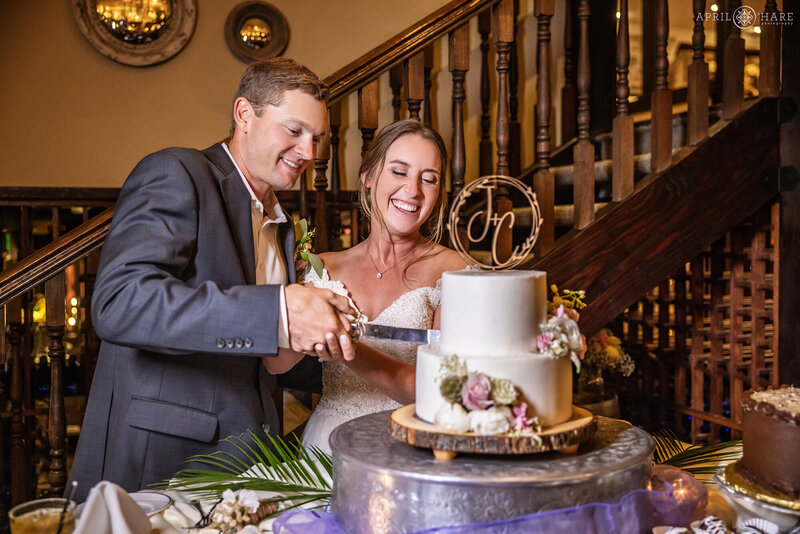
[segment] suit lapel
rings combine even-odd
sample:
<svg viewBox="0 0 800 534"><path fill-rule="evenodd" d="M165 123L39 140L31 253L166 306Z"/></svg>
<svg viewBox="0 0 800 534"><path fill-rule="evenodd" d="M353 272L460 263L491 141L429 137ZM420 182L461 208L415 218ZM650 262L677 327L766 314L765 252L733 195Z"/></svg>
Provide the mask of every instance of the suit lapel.
<svg viewBox="0 0 800 534"><path fill-rule="evenodd" d="M252 227L251 200L239 174L231 159L220 144L216 144L204 151L209 158L214 162L221 171L223 175L220 181L220 185L230 229L238 251L246 283L251 285L255 283L255 262L254 241Z"/></svg>

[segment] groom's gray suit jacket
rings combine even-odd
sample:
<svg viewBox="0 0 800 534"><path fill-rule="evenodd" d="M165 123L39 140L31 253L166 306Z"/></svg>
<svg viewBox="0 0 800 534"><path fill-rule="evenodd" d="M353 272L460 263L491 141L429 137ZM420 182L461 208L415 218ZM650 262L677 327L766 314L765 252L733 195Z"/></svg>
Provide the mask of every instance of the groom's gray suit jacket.
<svg viewBox="0 0 800 534"><path fill-rule="evenodd" d="M136 166L121 190L109 234L104 245L92 303L94 325L102 343L70 479L78 481L77 500L84 500L89 489L100 480L110 480L133 492L169 477L187 464L181 464L188 456L209 453L219 448L218 439L252 430L258 433L278 430L278 417L271 395L277 378L266 373L258 356L277 353L279 285L256 286L250 196L224 147L217 144L203 151L178 148L166 149L146 157ZM307 358L281 382L302 389L319 389L320 368L315 359ZM293 224L289 221L278 228L290 283L295 281Z"/></svg>

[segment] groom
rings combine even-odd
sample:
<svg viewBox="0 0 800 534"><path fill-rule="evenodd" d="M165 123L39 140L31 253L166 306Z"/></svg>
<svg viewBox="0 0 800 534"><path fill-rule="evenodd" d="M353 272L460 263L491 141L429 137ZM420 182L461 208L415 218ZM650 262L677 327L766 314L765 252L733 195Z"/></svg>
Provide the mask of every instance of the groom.
<svg viewBox="0 0 800 534"><path fill-rule="evenodd" d="M247 431L277 433L279 419L270 393L278 383L303 390L319 385L318 358L307 358L289 374L276 377L266 373L259 356L276 354L281 346L316 355L319 359L351 360L355 353L348 336L350 308L346 299L327 290L284 284L295 282L293 222L276 201L275 190L292 188L314 157L315 147L325 131L328 88L310 71L291 60L279 58L254 63L245 71L233 104L232 138L228 144L217 144L203 151L173 147L145 157L123 185L103 250L92 303L94 326L103 341L70 479L79 482L75 498L84 501L90 488L101 480L110 480L133 492L172 476L191 455L207 454L226 446L218 440Z"/></svg>

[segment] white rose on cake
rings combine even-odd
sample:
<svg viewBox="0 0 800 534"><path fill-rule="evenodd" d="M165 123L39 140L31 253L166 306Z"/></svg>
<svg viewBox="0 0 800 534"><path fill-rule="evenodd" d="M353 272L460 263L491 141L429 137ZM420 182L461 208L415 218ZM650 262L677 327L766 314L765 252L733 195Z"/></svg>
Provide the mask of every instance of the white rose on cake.
<svg viewBox="0 0 800 534"><path fill-rule="evenodd" d="M506 406L500 407L494 406L484 410L477 410L469 412L468 416L470 429L480 435L494 435L506 433L510 430L514 422L514 417L510 409Z"/></svg>
<svg viewBox="0 0 800 534"><path fill-rule="evenodd" d="M459 433L464 433L468 431L470 426L469 421L468 414L464 407L459 404L453 403L445 403L440 407L435 416L434 422L439 427Z"/></svg>

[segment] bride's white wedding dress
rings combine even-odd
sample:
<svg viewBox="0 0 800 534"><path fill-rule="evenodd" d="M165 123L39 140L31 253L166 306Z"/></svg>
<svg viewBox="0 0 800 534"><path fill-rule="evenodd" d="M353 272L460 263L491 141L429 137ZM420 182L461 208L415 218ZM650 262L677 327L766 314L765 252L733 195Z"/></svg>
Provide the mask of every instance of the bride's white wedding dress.
<svg viewBox="0 0 800 534"><path fill-rule="evenodd" d="M329 435L338 425L363 415L400 407L401 405L382 393L343 364L339 363L323 362L323 390L321 399L307 423L302 440L303 445L317 447L330 455ZM375 318L370 318L370 322L393 326L428 329L432 327L435 309L439 306L441 290L441 277L434 287L420 287L402 294ZM415 364L418 344L373 340L361 340L366 344L402 362ZM331 280L325 269L321 280L312 269L306 276L305 282L313 282L316 287L326 288L345 296L350 296L341 281Z"/></svg>

